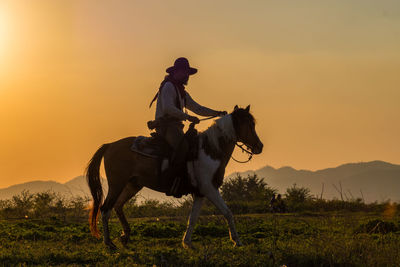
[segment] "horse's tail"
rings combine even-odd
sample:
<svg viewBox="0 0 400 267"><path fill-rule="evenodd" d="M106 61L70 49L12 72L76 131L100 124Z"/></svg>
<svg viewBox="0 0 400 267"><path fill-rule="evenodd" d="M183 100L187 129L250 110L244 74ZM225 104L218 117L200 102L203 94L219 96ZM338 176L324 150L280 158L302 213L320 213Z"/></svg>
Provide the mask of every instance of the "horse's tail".
<svg viewBox="0 0 400 267"><path fill-rule="evenodd" d="M97 226L97 222L99 210L103 200L103 192L101 183L100 172L100 167L103 156L105 152L109 146L109 144L103 144L95 153L91 159L86 169L86 176L87 182L89 186L91 194L93 198L93 203L90 211L89 220L91 232L93 236L99 238L99 232Z"/></svg>

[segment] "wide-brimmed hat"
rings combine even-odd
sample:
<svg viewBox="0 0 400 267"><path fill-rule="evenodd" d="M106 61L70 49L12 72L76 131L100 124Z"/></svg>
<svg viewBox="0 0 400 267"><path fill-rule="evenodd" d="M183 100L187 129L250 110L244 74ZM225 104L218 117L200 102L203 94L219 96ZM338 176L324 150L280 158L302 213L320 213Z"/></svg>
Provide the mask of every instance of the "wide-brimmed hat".
<svg viewBox="0 0 400 267"><path fill-rule="evenodd" d="M185 57L180 57L175 60L174 65L166 69L167 74L168 73L172 73L174 70L181 69L185 69L189 71L189 75L193 75L193 74L197 73L198 70L195 68L190 67L189 62Z"/></svg>

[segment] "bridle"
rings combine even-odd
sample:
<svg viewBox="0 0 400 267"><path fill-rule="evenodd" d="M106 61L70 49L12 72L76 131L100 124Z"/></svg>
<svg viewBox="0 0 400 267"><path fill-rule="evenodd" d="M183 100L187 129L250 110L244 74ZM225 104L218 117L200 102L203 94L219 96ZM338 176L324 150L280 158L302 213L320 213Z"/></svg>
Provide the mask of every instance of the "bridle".
<svg viewBox="0 0 400 267"><path fill-rule="evenodd" d="M239 141L230 140L232 141L236 144L234 145L238 147L242 150L242 154L244 152L248 154L249 155L248 159L244 161L240 161L236 159L231 155L232 160L233 160L238 163L245 163L249 162L252 158L254 154L254 153L245 148L244 149L245 144L241 142L243 144L239 144L239 142ZM199 121L203 121L212 119L220 116L218 115L214 115L216 116L212 116L205 118L199 120ZM190 127L194 127L195 123L191 123Z"/></svg>
<svg viewBox="0 0 400 267"><path fill-rule="evenodd" d="M250 151L247 149L243 148L244 145L246 145L242 143L241 145L236 142L235 145L239 147L240 149L241 147L242 153L245 152L249 155L249 158L247 160L243 161L236 160L232 155L231 157L235 162L240 163L245 163L249 162L252 158L254 154L254 153Z"/></svg>

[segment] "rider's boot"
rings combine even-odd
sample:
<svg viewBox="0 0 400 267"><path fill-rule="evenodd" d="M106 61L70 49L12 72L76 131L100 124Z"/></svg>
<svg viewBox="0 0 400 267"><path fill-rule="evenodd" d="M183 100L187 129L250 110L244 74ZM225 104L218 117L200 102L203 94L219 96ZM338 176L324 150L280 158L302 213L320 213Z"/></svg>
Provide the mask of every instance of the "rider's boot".
<svg viewBox="0 0 400 267"><path fill-rule="evenodd" d="M185 176L184 174L185 170L185 166L186 164L185 160L179 160L179 158L176 158L174 162L173 160L167 170L165 170L162 174L162 179L166 185L168 189L166 193L167 197L172 195L176 197L180 197L182 196L179 192L179 188L182 180Z"/></svg>
<svg viewBox="0 0 400 267"><path fill-rule="evenodd" d="M184 179L185 175L186 156L188 151L186 144L180 146L178 150L176 150L172 158L168 169L162 174L162 178L168 186L169 190L165 194L169 196L172 195L176 197L179 197L183 196L179 193L179 189L182 179Z"/></svg>

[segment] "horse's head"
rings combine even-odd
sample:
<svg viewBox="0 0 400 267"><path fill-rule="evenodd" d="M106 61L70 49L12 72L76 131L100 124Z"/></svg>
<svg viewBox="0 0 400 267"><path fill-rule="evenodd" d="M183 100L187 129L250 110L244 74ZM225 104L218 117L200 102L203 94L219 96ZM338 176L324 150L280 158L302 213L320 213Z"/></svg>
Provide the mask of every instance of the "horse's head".
<svg viewBox="0 0 400 267"><path fill-rule="evenodd" d="M260 140L256 132L255 127L255 122L254 118L250 113L250 105L244 109L240 108L236 105L233 112L231 113L232 117L233 125L236 133L237 141L244 143L254 154L260 154L263 148L263 144Z"/></svg>

